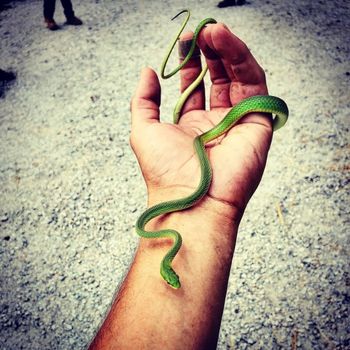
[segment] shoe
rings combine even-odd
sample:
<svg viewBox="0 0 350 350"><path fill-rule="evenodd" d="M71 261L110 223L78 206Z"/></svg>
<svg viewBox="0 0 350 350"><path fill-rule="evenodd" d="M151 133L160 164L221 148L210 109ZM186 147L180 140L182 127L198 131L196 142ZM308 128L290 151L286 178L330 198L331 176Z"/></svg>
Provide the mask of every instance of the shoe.
<svg viewBox="0 0 350 350"><path fill-rule="evenodd" d="M220 1L217 5L217 7L222 8L228 7L230 6L234 6L236 5L235 0L222 0L224 1Z"/></svg>
<svg viewBox="0 0 350 350"><path fill-rule="evenodd" d="M47 19L45 18L46 27L50 30L54 31L59 29L60 28L54 20L55 19Z"/></svg>
<svg viewBox="0 0 350 350"><path fill-rule="evenodd" d="M66 24L70 25L79 26L77 25L82 25L83 23L80 19L74 16L73 17L67 18Z"/></svg>

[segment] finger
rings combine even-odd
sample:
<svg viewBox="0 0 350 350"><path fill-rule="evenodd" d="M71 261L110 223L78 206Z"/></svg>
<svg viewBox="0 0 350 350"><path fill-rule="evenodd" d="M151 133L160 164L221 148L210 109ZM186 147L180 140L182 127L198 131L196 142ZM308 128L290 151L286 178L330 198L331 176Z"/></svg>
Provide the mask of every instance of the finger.
<svg viewBox="0 0 350 350"><path fill-rule="evenodd" d="M155 72L150 68L144 68L141 72L140 79L133 98L131 102L131 109L132 127L142 126L150 123L159 122L159 111L161 96L161 92L160 87L159 80Z"/></svg>
<svg viewBox="0 0 350 350"><path fill-rule="evenodd" d="M265 84L265 75L263 70L257 62L244 42L242 41L231 32L228 29L224 24L220 23L212 27L212 40L215 50L222 59L226 70L232 81L235 81L244 84Z"/></svg>
<svg viewBox="0 0 350 350"><path fill-rule="evenodd" d="M205 57L207 65L209 69L210 78L212 83L211 87L210 96L210 108L228 108L232 106L230 98L230 90L231 80L229 76L226 71L225 67L221 58L216 51L212 40L212 28L214 25L210 24L202 30L199 36L198 44Z"/></svg>
<svg viewBox="0 0 350 350"><path fill-rule="evenodd" d="M211 103L213 107L224 107L222 100L224 100L226 108L229 99L232 106L242 99L251 96L261 94L267 94L267 90L264 71L259 65L244 42L237 37L222 23L207 26L202 32L200 43L202 50L207 58L213 84L216 85L212 90L211 97Z"/></svg>
<svg viewBox="0 0 350 350"><path fill-rule="evenodd" d="M189 87L202 71L202 68L200 54L200 50L196 48L193 56L188 62L180 71L180 89L181 93ZM199 85L191 94L187 99L184 105L182 110L182 114L186 113L192 110L205 109L205 92L203 80ZM182 35L179 42L179 49L180 63L185 58L189 50L192 41L193 33L189 32Z"/></svg>
<svg viewBox="0 0 350 350"><path fill-rule="evenodd" d="M245 98L257 95L264 95L268 93L264 71L251 53L246 44L237 37L222 23L218 23L217 25L212 27L211 36L213 47L215 51L221 59L226 72L231 81L229 93L232 106ZM264 113L252 113L241 119L239 124L249 123L253 123L267 130L267 134L271 134L271 115Z"/></svg>

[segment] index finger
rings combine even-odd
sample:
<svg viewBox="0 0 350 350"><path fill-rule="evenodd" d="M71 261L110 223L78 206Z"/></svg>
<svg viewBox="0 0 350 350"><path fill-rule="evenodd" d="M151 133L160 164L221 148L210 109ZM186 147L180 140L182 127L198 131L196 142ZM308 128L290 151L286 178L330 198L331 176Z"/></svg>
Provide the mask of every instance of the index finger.
<svg viewBox="0 0 350 350"><path fill-rule="evenodd" d="M191 59L187 63L180 71L180 89L182 94L200 74L202 69L199 47L197 45L195 51ZM203 80L186 100L181 113L184 114L190 111L195 110L201 110L205 109L205 96L204 85ZM179 48L180 64L188 53L190 45L192 42L193 32L187 32L180 37L179 44Z"/></svg>

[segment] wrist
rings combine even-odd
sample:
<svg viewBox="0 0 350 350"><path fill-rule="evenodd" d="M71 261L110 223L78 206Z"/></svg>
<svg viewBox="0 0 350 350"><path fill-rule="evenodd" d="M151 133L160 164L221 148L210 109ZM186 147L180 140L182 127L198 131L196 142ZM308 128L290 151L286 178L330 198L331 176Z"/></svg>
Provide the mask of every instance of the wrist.
<svg viewBox="0 0 350 350"><path fill-rule="evenodd" d="M173 212L173 213L166 214L152 220L153 224L161 222L165 220L165 218L169 219L178 216L182 216L191 217L192 220L203 220L203 215L206 220L216 221L222 223L228 223L232 226L238 228L244 209L229 202L215 198L207 194L197 203L193 206L185 210ZM190 195L194 191L192 187L177 186L173 188L161 189L159 187L153 191L148 189L148 200L147 207L149 208L157 204L182 198Z"/></svg>
<svg viewBox="0 0 350 350"><path fill-rule="evenodd" d="M184 288L189 288L194 281L199 285L207 284L207 286L226 285L232 261L238 228L237 211L229 205L219 202L209 197L206 197L196 205L188 209L159 216L150 221L146 226L146 231L156 231L164 229L170 229L178 231L182 237L182 245L172 265L180 277L181 283ZM164 284L159 275L159 264L173 243L171 239L153 239L141 238L137 256L147 268L145 275L151 284L159 283ZM151 199L149 204L155 204L166 201L158 197L159 201L152 202ZM175 199L171 195L166 200Z"/></svg>
<svg viewBox="0 0 350 350"><path fill-rule="evenodd" d="M150 221L146 226L147 230L157 231L163 229L172 229L177 230L188 244L197 244L215 246L217 244L233 248L239 224L243 211L226 202L221 201L206 195L204 198L192 207L181 211L177 211L159 216ZM149 194L148 201L148 208L159 203L184 197L189 195L194 190L186 188L176 188L176 190L158 191ZM150 244L154 247L154 243L146 239L146 245Z"/></svg>

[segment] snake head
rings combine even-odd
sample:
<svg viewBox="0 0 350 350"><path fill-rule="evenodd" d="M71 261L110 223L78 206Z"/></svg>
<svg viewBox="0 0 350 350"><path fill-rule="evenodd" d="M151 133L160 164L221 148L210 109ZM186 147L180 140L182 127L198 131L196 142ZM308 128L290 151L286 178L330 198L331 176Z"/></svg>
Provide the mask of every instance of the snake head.
<svg viewBox="0 0 350 350"><path fill-rule="evenodd" d="M161 275L168 284L175 289L179 289L181 287L181 283L180 282L179 277L171 267L166 267L162 266L160 271Z"/></svg>

